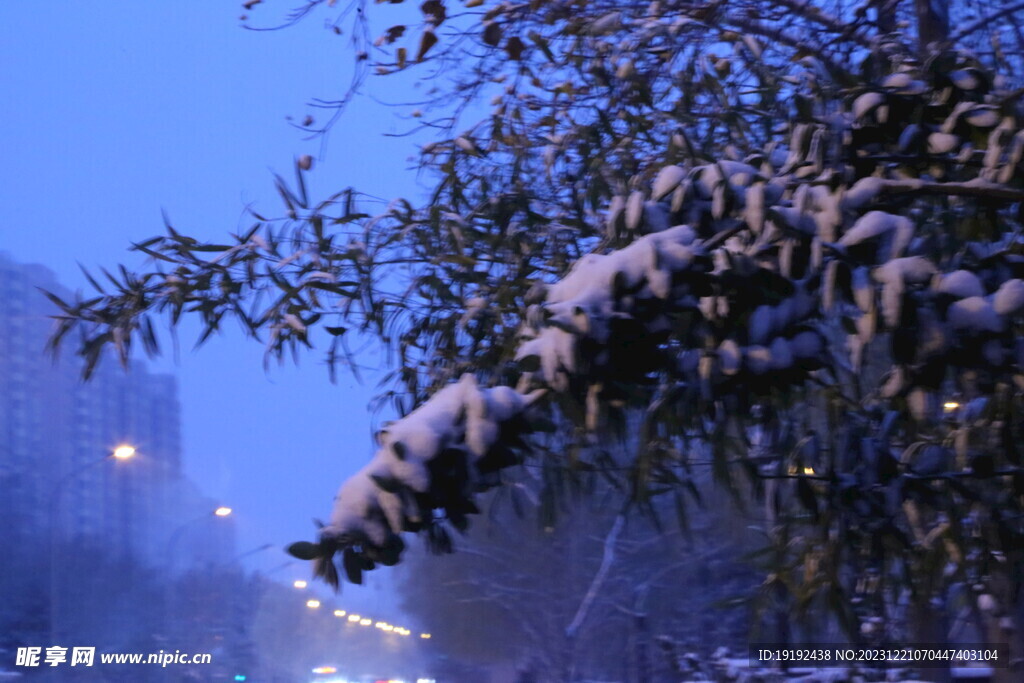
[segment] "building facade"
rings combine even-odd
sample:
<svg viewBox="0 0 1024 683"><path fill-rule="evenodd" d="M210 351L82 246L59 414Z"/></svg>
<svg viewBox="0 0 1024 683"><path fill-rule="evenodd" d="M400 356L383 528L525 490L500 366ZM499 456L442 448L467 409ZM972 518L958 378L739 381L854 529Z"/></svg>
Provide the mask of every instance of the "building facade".
<svg viewBox="0 0 1024 683"><path fill-rule="evenodd" d="M0 251L0 437L0 511L9 515L19 542L32 547L45 539L58 545L82 542L103 544L107 551L146 565L167 566L169 551L182 556L174 563L180 570L198 562L224 562L233 557L234 543L231 520L204 523L202 516L216 505L183 475L180 415L176 380L172 375L150 372L142 361L133 361L126 370L112 358L103 360L88 383L81 379L81 361L74 353L75 339L67 339L58 356L46 352L46 341L54 329L57 309L39 290L47 290L67 299L70 294L44 266L20 264ZM107 457L122 443L136 447L137 455L123 462ZM180 542L168 547L176 532Z"/></svg>

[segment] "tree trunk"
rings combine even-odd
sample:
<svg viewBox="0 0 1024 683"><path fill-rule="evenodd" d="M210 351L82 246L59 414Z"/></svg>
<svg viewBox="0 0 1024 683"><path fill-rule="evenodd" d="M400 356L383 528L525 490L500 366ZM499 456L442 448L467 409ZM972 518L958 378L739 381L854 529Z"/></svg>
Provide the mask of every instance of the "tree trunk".
<svg viewBox="0 0 1024 683"><path fill-rule="evenodd" d="M1023 655L1020 630L1013 616L1015 607L1018 603L1015 581L1010 575L1010 571L1004 567L990 574L990 590L995 597L998 608L995 612L983 612L985 623L985 634L988 646L1008 645L1009 662L1015 666L994 668L991 683L1012 683L1020 681L1022 676L1020 660Z"/></svg>
<svg viewBox="0 0 1024 683"><path fill-rule="evenodd" d="M635 641L636 675L636 683L651 683L651 671L648 641L649 636L648 632L647 617L645 613L639 613L634 617Z"/></svg>
<svg viewBox="0 0 1024 683"><path fill-rule="evenodd" d="M897 30L896 17L896 0L876 0L873 3L877 16L876 21L879 32L885 34L893 33Z"/></svg>
<svg viewBox="0 0 1024 683"><path fill-rule="evenodd" d="M949 0L914 0L918 26L918 39L919 53L923 59L927 56L929 43L943 43L949 37Z"/></svg>
<svg viewBox="0 0 1024 683"><path fill-rule="evenodd" d="M914 599L909 608L909 618L911 635L914 644L919 645L938 646L948 644L949 640L949 633L943 608L937 609L930 604L927 595L921 594ZM935 683L949 683L952 679L951 672L949 666L921 668L917 670L918 677L922 680L931 681Z"/></svg>
<svg viewBox="0 0 1024 683"><path fill-rule="evenodd" d="M634 661L634 675L631 679L636 683L651 683L651 668L649 648L649 632L646 607L647 587L641 587L636 592L632 627L633 637L632 657Z"/></svg>

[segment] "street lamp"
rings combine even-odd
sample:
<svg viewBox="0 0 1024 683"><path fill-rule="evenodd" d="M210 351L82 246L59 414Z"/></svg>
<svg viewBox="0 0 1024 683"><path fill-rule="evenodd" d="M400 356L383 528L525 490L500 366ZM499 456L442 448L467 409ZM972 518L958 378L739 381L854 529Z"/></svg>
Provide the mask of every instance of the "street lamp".
<svg viewBox="0 0 1024 683"><path fill-rule="evenodd" d="M205 520L211 516L226 517L231 515L232 509L228 507L220 506L210 512L204 513L181 524L174 530L169 538L167 550L168 563L167 564L169 571L173 570L175 562L174 550L183 532L192 524Z"/></svg>
<svg viewBox="0 0 1024 683"><path fill-rule="evenodd" d="M49 503L49 535L50 607L50 640L53 645L58 645L57 620L57 584L56 557L57 525L60 501L64 490L67 484L87 471L112 459L119 460L128 460L136 454L136 449L132 446L124 444L118 446L105 456L101 458L89 461L80 467L70 472L57 482L52 491Z"/></svg>
<svg viewBox="0 0 1024 683"><path fill-rule="evenodd" d="M174 530L169 538L167 548L167 568L168 576L165 580L164 602L165 628L169 633L171 629L171 608L174 585L175 549L184 531L190 526L214 516L223 518L229 516L233 511L228 507L220 506L210 511L206 512L183 523Z"/></svg>
<svg viewBox="0 0 1024 683"><path fill-rule="evenodd" d="M179 525L172 533L169 538L167 549L168 565L169 570L173 569L175 556L174 550L184 531L191 525L204 520L211 516L224 517L228 516L232 513L232 509L228 507L220 506L211 511L201 514Z"/></svg>

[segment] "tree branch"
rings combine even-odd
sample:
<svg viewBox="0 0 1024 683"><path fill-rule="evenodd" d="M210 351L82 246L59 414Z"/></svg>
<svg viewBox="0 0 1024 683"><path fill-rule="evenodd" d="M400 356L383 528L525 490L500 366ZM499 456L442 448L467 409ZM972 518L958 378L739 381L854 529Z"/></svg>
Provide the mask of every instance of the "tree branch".
<svg viewBox="0 0 1024 683"><path fill-rule="evenodd" d="M746 32L755 34L772 40L777 43L805 52L819 60L828 70L833 77L838 77L847 73L845 68L825 55L823 48L819 45L807 42L780 29L733 14L728 14L723 19L724 23L729 23Z"/></svg>
<svg viewBox="0 0 1024 683"><path fill-rule="evenodd" d="M1009 15L1019 11L1024 11L1024 2L1020 2L1008 6L990 15L981 18L970 24L954 34L947 41L954 44L965 37L983 28L990 23Z"/></svg>
<svg viewBox="0 0 1024 683"><path fill-rule="evenodd" d="M871 47L871 42L863 36L856 32L855 26L844 23L833 15L822 12L818 6L812 4L807 0L774 0L775 4L782 6L799 15L801 19L819 24L829 30L846 37L863 47Z"/></svg>
<svg viewBox="0 0 1024 683"><path fill-rule="evenodd" d="M575 637L585 618L595 597L601 588L615 555L615 544L624 523L624 515L620 513L616 518L604 541L604 549L601 564L571 623L566 629L566 635L570 638Z"/></svg>
<svg viewBox="0 0 1024 683"><path fill-rule="evenodd" d="M917 194L976 197L1012 202L1019 202L1024 201L1024 191L1014 189L998 183L988 182L979 179L963 182L932 182L915 179L908 180L884 181L881 186L881 192L888 194Z"/></svg>

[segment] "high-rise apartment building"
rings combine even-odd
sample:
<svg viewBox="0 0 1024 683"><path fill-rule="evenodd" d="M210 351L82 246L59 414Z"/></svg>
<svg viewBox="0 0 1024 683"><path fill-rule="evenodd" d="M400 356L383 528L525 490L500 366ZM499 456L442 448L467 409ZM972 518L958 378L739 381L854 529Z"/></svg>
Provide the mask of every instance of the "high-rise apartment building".
<svg viewBox="0 0 1024 683"><path fill-rule="evenodd" d="M112 358L104 359L89 382L81 381L81 363L74 353L75 339L67 339L58 359L45 352L46 342L54 327L55 306L40 292L41 288L66 297L68 293L44 266L20 264L0 252L0 514L10 513L19 538L30 545L44 538L64 544L78 539L99 540L110 550L149 565L165 566L172 550L183 557L175 564L180 570L195 560L213 562L229 560L234 550L230 522L214 525L197 524L186 530L189 542L170 548L174 533L215 506L181 472L180 414L175 377L150 372L142 362L134 360L127 372ZM122 462L106 457L121 443L137 448L137 456Z"/></svg>

